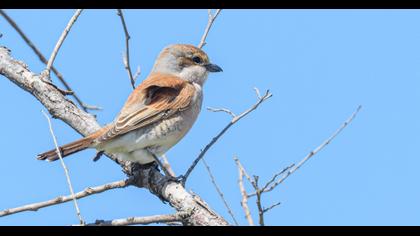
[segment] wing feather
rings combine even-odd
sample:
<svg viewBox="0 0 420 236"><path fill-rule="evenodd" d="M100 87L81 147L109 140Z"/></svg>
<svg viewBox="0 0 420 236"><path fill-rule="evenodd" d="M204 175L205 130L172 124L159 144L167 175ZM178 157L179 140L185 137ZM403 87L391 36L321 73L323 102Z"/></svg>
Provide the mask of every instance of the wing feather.
<svg viewBox="0 0 420 236"><path fill-rule="evenodd" d="M116 137L127 133L133 130L141 128L169 117L177 113L178 112L188 108L195 93L195 87L187 81L183 80L176 76L157 73L150 76L135 89L129 97L117 118L111 125L107 132L106 132L95 140L98 142L104 142Z"/></svg>

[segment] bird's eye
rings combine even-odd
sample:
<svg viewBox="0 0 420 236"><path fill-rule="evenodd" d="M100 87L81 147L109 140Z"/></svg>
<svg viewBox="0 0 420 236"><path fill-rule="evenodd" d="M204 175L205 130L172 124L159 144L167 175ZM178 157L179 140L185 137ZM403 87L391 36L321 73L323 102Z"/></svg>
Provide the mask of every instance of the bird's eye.
<svg viewBox="0 0 420 236"><path fill-rule="evenodd" d="M196 56L195 55L192 59L195 63L199 64L203 62L202 61L200 57Z"/></svg>

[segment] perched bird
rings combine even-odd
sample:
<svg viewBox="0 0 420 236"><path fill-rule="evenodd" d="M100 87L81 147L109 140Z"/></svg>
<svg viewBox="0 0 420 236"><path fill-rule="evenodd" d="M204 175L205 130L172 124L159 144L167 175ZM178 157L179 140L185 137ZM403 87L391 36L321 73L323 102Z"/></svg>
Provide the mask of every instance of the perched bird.
<svg viewBox="0 0 420 236"><path fill-rule="evenodd" d="M88 148L94 148L99 152L114 154L120 159L146 164L154 161L156 156L160 156L181 140L190 129L196 120L201 108L203 97L203 86L210 72L222 72L221 68L215 64L211 64L206 53L195 46L183 44L175 44L164 48L159 55L149 76L131 93L116 119L96 132L86 137L60 147L62 158ZM45 160L54 161L59 159L56 149L38 155L38 160Z"/></svg>

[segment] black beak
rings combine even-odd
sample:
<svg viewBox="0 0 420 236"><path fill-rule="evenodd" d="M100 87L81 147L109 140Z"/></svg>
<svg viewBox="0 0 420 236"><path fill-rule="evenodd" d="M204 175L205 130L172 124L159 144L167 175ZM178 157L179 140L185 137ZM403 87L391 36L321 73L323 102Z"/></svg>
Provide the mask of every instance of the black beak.
<svg viewBox="0 0 420 236"><path fill-rule="evenodd" d="M222 68L215 64L209 64L211 63L207 64L206 63L205 68L208 70L206 71L213 72L221 72L223 71Z"/></svg>

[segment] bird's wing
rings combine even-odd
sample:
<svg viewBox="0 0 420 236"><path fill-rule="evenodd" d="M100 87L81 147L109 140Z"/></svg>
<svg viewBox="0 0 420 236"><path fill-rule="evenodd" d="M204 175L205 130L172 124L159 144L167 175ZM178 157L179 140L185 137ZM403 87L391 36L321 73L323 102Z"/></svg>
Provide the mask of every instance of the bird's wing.
<svg viewBox="0 0 420 236"><path fill-rule="evenodd" d="M95 140L97 142L104 142L131 131L145 126L169 117L189 107L194 96L195 92L195 87L187 81L183 80L176 76L157 73L150 76L145 80L131 93L116 120L109 126L108 130Z"/></svg>

